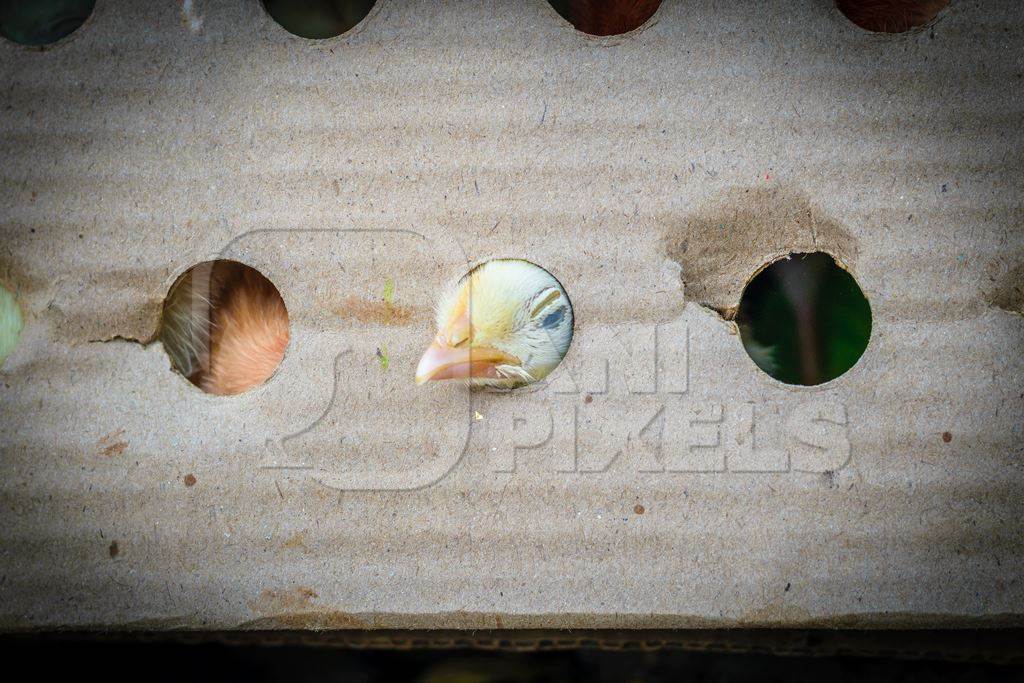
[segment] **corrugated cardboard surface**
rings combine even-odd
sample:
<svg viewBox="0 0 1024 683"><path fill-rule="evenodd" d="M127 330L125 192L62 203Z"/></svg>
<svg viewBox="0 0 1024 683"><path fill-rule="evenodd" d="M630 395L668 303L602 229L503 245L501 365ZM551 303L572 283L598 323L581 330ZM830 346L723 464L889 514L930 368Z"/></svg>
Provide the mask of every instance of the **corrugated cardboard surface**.
<svg viewBox="0 0 1024 683"><path fill-rule="evenodd" d="M629 35L597 40L577 33L544 2L380 2L368 18L345 37L314 43L287 34L254 2L192 2L187 6L101 0L85 27L45 52L0 44L1 275L19 297L28 318L21 344L0 371L0 625L4 628L489 628L1019 624L1023 621L1024 405L1022 340L1024 12L1017 2L954 2L935 26L906 35L879 36L855 28L827 2L665 2L649 24ZM413 368L432 335L432 307L440 285L483 259L525 257L554 272L574 302L577 334L561 371L542 387L510 394L472 393L458 385L412 386ZM853 273L873 305L873 339L858 366L817 389L784 386L757 370L716 310L734 305L748 276L774 256L816 249L832 252ZM185 268L218 255L255 265L280 288L292 317L292 343L278 372L265 386L235 398L208 397L174 372L154 335L166 289ZM394 283L395 308L380 300L388 279Z"/></svg>

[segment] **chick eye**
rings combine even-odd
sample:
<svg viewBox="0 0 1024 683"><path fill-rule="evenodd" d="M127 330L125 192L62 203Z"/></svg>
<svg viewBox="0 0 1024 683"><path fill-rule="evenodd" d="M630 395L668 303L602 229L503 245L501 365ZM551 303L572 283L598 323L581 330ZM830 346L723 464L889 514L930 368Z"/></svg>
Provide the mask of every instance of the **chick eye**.
<svg viewBox="0 0 1024 683"><path fill-rule="evenodd" d="M557 309L545 316L541 322L540 326L545 329L552 329L558 326L564 318L567 309L563 306L557 307Z"/></svg>

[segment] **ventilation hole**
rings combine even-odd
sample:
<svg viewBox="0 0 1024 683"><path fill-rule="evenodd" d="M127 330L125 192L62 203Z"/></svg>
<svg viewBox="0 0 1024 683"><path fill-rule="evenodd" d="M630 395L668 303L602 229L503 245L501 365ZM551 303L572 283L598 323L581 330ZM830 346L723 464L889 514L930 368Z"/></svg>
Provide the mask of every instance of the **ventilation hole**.
<svg viewBox="0 0 1024 683"><path fill-rule="evenodd" d="M869 303L851 274L839 266L830 255L820 252L794 255L770 264L755 275L744 289L735 318L745 350L757 366L782 383L800 385L817 385L839 377L856 363L867 347L871 329L871 313Z"/></svg>
<svg viewBox="0 0 1024 683"><path fill-rule="evenodd" d="M263 384L274 372L282 359L290 338L288 315L283 299L275 286L256 269L234 261L216 260L198 264L187 271L172 286L164 303L160 338L175 370L209 394L234 395Z"/></svg>
<svg viewBox="0 0 1024 683"><path fill-rule="evenodd" d="M567 351L573 337L573 312L571 302L558 280L540 266L519 259L495 259L477 266L445 290L437 306L437 332L434 340L423 355L416 370L416 382L457 379L469 381L473 385L503 389L510 389L531 384L548 376L559 364Z"/></svg>
<svg viewBox="0 0 1024 683"><path fill-rule="evenodd" d="M41 46L54 43L72 33L82 25L93 11L95 0L0 0L0 35L16 43L31 46Z"/></svg>
<svg viewBox="0 0 1024 683"><path fill-rule="evenodd" d="M292 34L309 39L326 39L340 35L352 29L366 17L375 4L376 0L264 0L263 4L267 12L275 21Z"/></svg>
<svg viewBox="0 0 1024 683"><path fill-rule="evenodd" d="M18 342L23 326L23 318L16 299L6 287L0 284L0 368L8 356L12 353Z"/></svg>
<svg viewBox="0 0 1024 683"><path fill-rule="evenodd" d="M859 27L868 31L888 33L902 33L929 23L948 5L950 0L836 0L837 8L853 23Z"/></svg>
<svg viewBox="0 0 1024 683"><path fill-rule="evenodd" d="M637 29L651 18L661 4L661 0L549 0L550 5L565 19L581 32L597 36L605 36L622 34Z"/></svg>

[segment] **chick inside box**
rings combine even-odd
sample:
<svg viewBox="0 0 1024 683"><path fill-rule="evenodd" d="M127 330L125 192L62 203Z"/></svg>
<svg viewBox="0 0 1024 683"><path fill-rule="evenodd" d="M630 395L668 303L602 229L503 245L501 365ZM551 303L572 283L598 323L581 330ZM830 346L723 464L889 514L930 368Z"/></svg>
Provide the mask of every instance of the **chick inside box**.
<svg viewBox="0 0 1024 683"><path fill-rule="evenodd" d="M1016 1L880 2L806 0L611 2L377 0L311 27L275 2L101 0L76 3L81 18L53 42L23 16L26 3L0 3L0 283L0 468L0 629L490 629L1024 625L1024 96L1024 8Z"/></svg>

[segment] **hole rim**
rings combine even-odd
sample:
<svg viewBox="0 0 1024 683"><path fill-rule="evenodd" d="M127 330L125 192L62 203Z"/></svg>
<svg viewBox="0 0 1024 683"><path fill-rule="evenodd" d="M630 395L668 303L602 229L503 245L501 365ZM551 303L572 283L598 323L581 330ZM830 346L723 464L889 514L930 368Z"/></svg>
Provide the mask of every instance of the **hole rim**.
<svg viewBox="0 0 1024 683"><path fill-rule="evenodd" d="M876 333L876 315L866 291L857 278L851 266L834 253L823 247L812 252L790 251L773 256L755 270L747 279L741 291L738 302L727 311L724 317L733 328L735 335L740 340L740 346L747 361L755 368L760 379L778 387L806 392L827 390L833 388L834 383L847 378L864 366L864 360L875 343ZM866 302L869 319L869 330L866 342L855 362L843 372L830 379L814 384L789 383L775 377L756 363L747 350L740 327L737 321L744 298L751 283L766 270L777 263L801 256L826 255L835 267L847 273Z"/></svg>
<svg viewBox="0 0 1024 683"><path fill-rule="evenodd" d="M375 21L389 0L373 0L373 4L364 16L357 23L347 30L335 35L321 38L306 37L291 31L278 21L267 8L265 0L258 0L265 21L273 27L271 35L283 35L287 39L310 46L318 46L333 47L362 33L370 25L371 21Z"/></svg>
<svg viewBox="0 0 1024 683"><path fill-rule="evenodd" d="M106 0L94 0L89 13L79 25L69 33L52 42L40 44L30 44L17 42L0 31L0 44L10 50L18 52L29 52L36 53L47 52L64 46L76 40L95 22L97 13L101 11L105 5Z"/></svg>
<svg viewBox="0 0 1024 683"><path fill-rule="evenodd" d="M194 391L197 395L214 401L238 399L254 396L261 390L270 386L272 381L281 373L294 344L295 337L292 326L292 316L288 300L276 283L259 268L237 258L214 256L191 264L164 282L165 294L160 307L160 313L155 332L145 344L159 343L168 360L171 372L186 384L188 389ZM288 341L274 370L261 382L242 391L231 394L220 394L207 391L180 371L167 349L163 339L163 333L167 304L172 294L190 272L199 266L221 262L239 265L253 271L266 281L274 290L284 306L288 328Z"/></svg>
<svg viewBox="0 0 1024 683"><path fill-rule="evenodd" d="M896 31L869 28L858 23L851 18L841 6L842 0L833 0L832 5L835 14L844 25L856 33L880 38L917 35L934 27L947 13L953 4L953 0L947 0L943 6L934 12L931 17L919 24L912 25L905 29Z"/></svg>
<svg viewBox="0 0 1024 683"><path fill-rule="evenodd" d="M567 28L574 34L596 43L613 45L619 43L623 38L636 36L654 26L659 20L659 16L665 5L665 0L660 0L657 7L646 20L637 26L625 32L602 35L589 33L578 28L567 18L556 9L550 0L541 0L548 11L563 28Z"/></svg>

